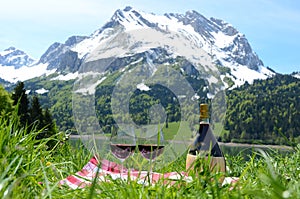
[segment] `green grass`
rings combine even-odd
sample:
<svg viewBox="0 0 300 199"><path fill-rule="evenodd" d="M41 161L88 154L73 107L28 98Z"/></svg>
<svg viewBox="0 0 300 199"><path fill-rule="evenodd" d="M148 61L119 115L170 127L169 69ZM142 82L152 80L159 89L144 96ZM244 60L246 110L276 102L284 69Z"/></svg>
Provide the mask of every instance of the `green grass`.
<svg viewBox="0 0 300 199"><path fill-rule="evenodd" d="M226 156L228 169L225 176L236 176L241 177L239 181L233 188L230 186L220 186L219 180L222 176L220 174L212 173L205 169L197 175L192 173L193 181L189 183L179 181L171 187L163 184L162 182L152 186L144 186L134 181L126 182L120 180L98 183L96 180L93 185L82 189L73 190L65 187L59 187L58 182L69 175L73 174L82 168L93 155L81 146L73 147L67 142L64 143L54 138L49 138L57 142L56 147L52 150L47 149L46 143L48 140L40 142L35 141L34 138L37 132L26 132L26 129L16 130L13 116L10 120L0 120L0 198L273 198L300 198L300 149L299 145L288 155L283 155L275 151L267 153L258 151L251 156L249 160L245 160L242 155L230 156ZM185 170L185 157L183 156L177 160L164 168L159 172L180 171Z"/></svg>

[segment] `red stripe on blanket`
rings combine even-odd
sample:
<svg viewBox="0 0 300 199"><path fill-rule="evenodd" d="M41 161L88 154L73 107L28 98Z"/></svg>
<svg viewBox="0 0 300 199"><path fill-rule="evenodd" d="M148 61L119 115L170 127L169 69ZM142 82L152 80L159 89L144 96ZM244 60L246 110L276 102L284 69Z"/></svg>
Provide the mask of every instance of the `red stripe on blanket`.
<svg viewBox="0 0 300 199"><path fill-rule="evenodd" d="M169 185L173 185L177 180L187 181L187 182L191 180L191 177L188 176L186 172L172 172L163 174L155 172L149 174L149 172L145 171L130 170L129 172L125 167L121 173L121 165L117 164L117 163L106 160L101 160L101 167L100 167L97 157L93 157L83 168L82 170L73 175L71 175L60 181L59 185L66 185L73 189L82 188L90 184L95 177L98 176L100 181L109 181L103 177L111 175L112 179L120 178L124 179L128 179L128 174L130 174L129 179L133 180L137 180L141 183L146 183L154 184L163 179L164 184ZM229 184L234 181L230 177Z"/></svg>

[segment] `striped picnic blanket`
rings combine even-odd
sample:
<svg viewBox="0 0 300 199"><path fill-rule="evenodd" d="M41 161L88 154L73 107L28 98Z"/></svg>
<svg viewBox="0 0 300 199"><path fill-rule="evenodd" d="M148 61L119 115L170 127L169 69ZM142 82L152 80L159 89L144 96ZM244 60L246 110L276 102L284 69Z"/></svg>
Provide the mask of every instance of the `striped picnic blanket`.
<svg viewBox="0 0 300 199"><path fill-rule="evenodd" d="M69 187L73 189L82 188L86 187L92 183L96 176L98 176L98 181L106 182L112 180L118 179L131 180L135 180L139 183L144 184L154 184L160 180L165 180L163 181L171 185L175 183L176 181L180 180L188 182L192 181L192 178L185 173L187 172L171 172L163 174L155 172L152 172L150 175L148 171L127 170L125 167L121 172L121 165L104 159L99 163L98 159L94 156L82 169L74 174L67 177L59 182L60 185L64 185ZM239 178L230 178L226 177L223 183L230 184L236 181Z"/></svg>

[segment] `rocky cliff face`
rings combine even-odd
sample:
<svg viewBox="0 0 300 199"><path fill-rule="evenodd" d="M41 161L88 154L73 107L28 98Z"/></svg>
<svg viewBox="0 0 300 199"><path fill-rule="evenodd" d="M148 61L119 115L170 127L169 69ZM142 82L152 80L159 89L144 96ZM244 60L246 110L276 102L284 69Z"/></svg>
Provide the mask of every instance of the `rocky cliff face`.
<svg viewBox="0 0 300 199"><path fill-rule="evenodd" d="M70 72L74 72L78 70L82 60L78 57L78 53L72 50L72 47L89 37L79 36L72 36L63 44L56 42L50 46L47 50L41 57L39 61L39 63L43 64L47 63L48 65L47 69L49 70L56 69L59 71Z"/></svg>

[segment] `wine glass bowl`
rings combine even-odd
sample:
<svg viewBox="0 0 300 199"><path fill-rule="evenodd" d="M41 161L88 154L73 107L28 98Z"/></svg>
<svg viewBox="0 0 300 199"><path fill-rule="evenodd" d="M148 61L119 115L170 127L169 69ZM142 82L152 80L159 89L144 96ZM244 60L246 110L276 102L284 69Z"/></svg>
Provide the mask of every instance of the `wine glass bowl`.
<svg viewBox="0 0 300 199"><path fill-rule="evenodd" d="M163 133L161 129L160 129L158 133L158 128L156 131L157 133L153 135L152 133L151 137L146 137L148 136L139 139L138 142L138 149L142 157L148 160L150 164L149 174L152 174L153 162L154 161L155 161L158 156L162 155L164 151L165 143Z"/></svg>
<svg viewBox="0 0 300 199"><path fill-rule="evenodd" d="M118 159L121 163L121 175L123 171L123 165L125 160L131 156L135 152L136 146L136 141L133 130L132 132L119 131L116 133L112 134L111 138L110 139L110 149L113 156Z"/></svg>
<svg viewBox="0 0 300 199"><path fill-rule="evenodd" d="M153 160L157 157L161 155L162 154L164 149L164 145L150 144L140 144L139 143L138 148L141 154L145 159L150 160L150 159Z"/></svg>
<svg viewBox="0 0 300 199"><path fill-rule="evenodd" d="M111 143L110 146L112 154L118 159L122 162L124 161L134 153L136 145L124 144Z"/></svg>

